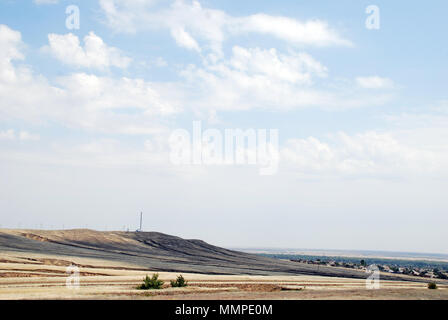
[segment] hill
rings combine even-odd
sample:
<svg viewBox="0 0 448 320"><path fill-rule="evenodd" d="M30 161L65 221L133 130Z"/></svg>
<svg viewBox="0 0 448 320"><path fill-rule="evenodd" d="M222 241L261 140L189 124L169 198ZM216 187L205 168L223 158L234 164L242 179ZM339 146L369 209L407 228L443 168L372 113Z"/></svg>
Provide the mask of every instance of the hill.
<svg viewBox="0 0 448 320"><path fill-rule="evenodd" d="M32 230L10 230L2 229L0 233L0 252L18 252L73 257L94 258L125 263L154 271L179 272L184 272L208 274L221 274L236 275L240 274L255 275L315 275L352 278L365 278L366 274L360 271L341 268L311 265L280 260L226 249L211 245L201 240L186 240L178 237L155 232L102 232L84 229L54 231ZM382 279L397 280L404 280L401 276L385 275Z"/></svg>

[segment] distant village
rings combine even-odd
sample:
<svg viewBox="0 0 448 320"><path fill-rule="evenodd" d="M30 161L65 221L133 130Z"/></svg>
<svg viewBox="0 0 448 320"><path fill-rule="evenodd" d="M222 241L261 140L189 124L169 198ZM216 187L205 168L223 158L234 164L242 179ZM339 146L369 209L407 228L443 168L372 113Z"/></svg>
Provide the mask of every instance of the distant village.
<svg viewBox="0 0 448 320"><path fill-rule="evenodd" d="M402 267L394 264L390 265L386 264L375 264L381 272L385 272L395 274L401 274L422 277L426 278L441 279L448 279L448 270L439 270L438 268L422 267ZM332 260L326 261L319 259L310 260L304 259L290 259L290 261L303 263L317 265L322 265L332 267L339 267L355 269L362 270L367 270L368 266L365 260L360 260L360 263L348 262L340 262Z"/></svg>

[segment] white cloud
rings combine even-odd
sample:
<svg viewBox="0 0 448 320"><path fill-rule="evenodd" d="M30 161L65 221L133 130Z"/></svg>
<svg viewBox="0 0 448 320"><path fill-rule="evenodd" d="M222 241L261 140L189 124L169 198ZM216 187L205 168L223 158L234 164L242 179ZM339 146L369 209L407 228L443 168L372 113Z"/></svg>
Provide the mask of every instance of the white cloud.
<svg viewBox="0 0 448 320"><path fill-rule="evenodd" d="M171 105L165 104L160 100L157 92L152 88L150 84L141 79L131 79L126 77L115 79L108 77L97 77L99 76L83 73L76 73L68 76L60 78L59 82L75 104L80 104L89 110L93 110L130 108L135 111L139 110L143 112L147 115L168 115L175 111Z"/></svg>
<svg viewBox="0 0 448 320"><path fill-rule="evenodd" d="M186 107L197 111L206 109L213 113L219 110L243 110L254 109L287 110L308 107L316 107L328 109L345 109L362 106L373 106L382 105L392 97L385 93L374 96L350 85L340 90L319 79L327 77L328 71L326 67L307 53L295 52L291 48L307 46L352 46L351 42L343 37L325 21L316 19L300 20L282 16L274 16L262 13L238 17L230 15L224 11L205 7L198 1L175 0L167 7L166 2L146 1L100 0L100 4L106 19L106 23L117 32L132 32L169 30L171 35L179 46L200 53L203 65L188 65L180 74L185 78L176 83L172 98ZM289 44L290 52L284 53L275 49L234 47L230 58L225 57L223 46L228 38L257 34L277 38ZM319 84L325 84L325 89Z"/></svg>
<svg viewBox="0 0 448 320"><path fill-rule="evenodd" d="M246 17L236 19L232 28L233 32L238 33L251 32L271 35L278 38L293 44L305 45L324 46L338 45L347 46L352 46L351 42L341 37L336 31L331 29L325 21L317 20L311 20L303 22L291 18L280 16L272 16L265 14L257 14Z"/></svg>
<svg viewBox="0 0 448 320"><path fill-rule="evenodd" d="M70 33L64 35L52 34L48 34L49 45L43 48L44 50L49 52L56 58L66 64L71 66L104 69L112 66L120 68L125 68L130 64L131 60L130 58L123 55L119 49L107 46L101 38L92 32L84 37L84 49L80 44L79 38L75 35Z"/></svg>
<svg viewBox="0 0 448 320"><path fill-rule="evenodd" d="M135 33L134 32L143 27L145 27L140 24L146 20L150 21L147 15L148 11L158 0L98 0L101 8L105 14L108 25L119 32Z"/></svg>
<svg viewBox="0 0 448 320"><path fill-rule="evenodd" d="M15 81L17 78L17 74L12 64L12 60L23 60L24 56L21 51L23 45L20 32L15 31L11 29L5 25L0 25L0 81Z"/></svg>
<svg viewBox="0 0 448 320"><path fill-rule="evenodd" d="M12 30L5 26L0 26L0 41L2 48L0 55L0 64L2 68L0 72L0 116L4 119L12 118L27 121L55 121L62 125L86 129L127 134L145 134L164 130L160 118L179 111L160 95L153 84L140 79L104 77L82 73L77 73L62 77L52 84L43 76L35 75L30 68L22 65L15 66L12 61L25 58L20 49L23 45L20 39L20 33Z"/></svg>
<svg viewBox="0 0 448 320"><path fill-rule="evenodd" d="M294 45L329 46L337 45L348 46L352 45L350 41L343 38L324 21L316 20L303 21L281 16L272 16L265 14L257 14L241 17L234 17L221 10L205 8L197 1L176 0L169 8L156 9L154 5L155 1L100 0L100 5L105 15L107 24L117 32L136 32L144 30L165 28L170 30L178 45L191 49L198 50L195 44L199 40L205 42L197 44L202 48L206 48L218 54L222 54L222 45L226 38L252 33L262 34L272 36Z"/></svg>
<svg viewBox="0 0 448 320"><path fill-rule="evenodd" d="M9 129L5 131L0 131L0 140L14 140L18 139L22 141L36 141L40 140L40 136L37 134L33 134L26 131L20 131L16 137L16 135L15 131L13 129Z"/></svg>
<svg viewBox="0 0 448 320"><path fill-rule="evenodd" d="M13 129L9 129L5 131L0 131L0 140L14 140L15 138L15 134Z"/></svg>
<svg viewBox="0 0 448 320"><path fill-rule="evenodd" d="M33 0L34 3L38 5L45 4L43 5L48 4L56 4L60 1L58 0Z"/></svg>
<svg viewBox="0 0 448 320"><path fill-rule="evenodd" d="M271 79L284 81L294 83L311 83L312 76L327 77L327 68L317 61L311 56L305 53L291 54L289 55L279 54L276 49L272 48L268 50L263 50L259 48L247 49L236 46L232 49L233 55L228 64L236 70L253 74L265 75Z"/></svg>
<svg viewBox="0 0 448 320"><path fill-rule="evenodd" d="M262 108L285 109L313 102L320 97L309 87L315 77L325 77L327 72L326 68L307 54L303 53L297 54L293 53L286 55L278 53L275 49L265 50L259 48L247 49L237 46L232 49L232 58L216 63L206 63L202 69L191 65L182 73L189 84L197 89L196 95L200 99L194 102L195 105L213 107L220 110Z"/></svg>
<svg viewBox="0 0 448 320"><path fill-rule="evenodd" d="M59 90L48 85L46 81L43 77L35 77L28 66L20 64L17 66L14 64L24 59L22 51L24 45L21 40L21 36L20 32L15 31L4 25L0 25L0 61L0 104L3 108L0 108L0 114L3 119L13 114L22 119L32 117L46 109L48 101L45 99L51 94L58 94Z"/></svg>
<svg viewBox="0 0 448 320"><path fill-rule="evenodd" d="M33 121L46 121L51 120L67 126L107 132L118 132L126 134L146 134L163 130L163 118L184 109L188 109L201 113L205 110L210 116L220 110L243 110L256 109L287 110L296 108L313 107L333 109L349 108L383 103L389 98L378 94L373 97L364 97L350 91L346 92L342 90L325 91L316 89L315 82L327 77L328 69L308 54L301 52L280 53L276 49L244 48L235 46L229 59L213 59L213 55L208 55L204 58L202 67L191 65L183 69L180 82L166 83L148 82L141 79L104 77L81 72L61 77L51 82L42 76L34 74L29 67L16 63L24 58L21 52L22 44L19 33L4 26L0 30L0 41L4 48L0 56L0 63L3 67L0 73L0 104L4 106L0 111L1 117ZM54 49L66 41L74 50L72 63L79 65L87 64L84 59L90 60L91 47L87 44L81 49L75 35L56 36L50 43ZM96 66L113 64L113 60L93 59ZM60 51L61 59L64 51Z"/></svg>
<svg viewBox="0 0 448 320"><path fill-rule="evenodd" d="M26 150L25 151L13 149L6 153L0 155L0 160L9 160L15 162L36 163L48 165L99 168L155 168L153 167L165 168L165 173L170 171L166 169L172 168L169 159L169 150L163 149L158 149L157 145L151 149L147 148L147 142L135 147L114 139L94 139L89 142L85 143L66 144L62 142L55 142L50 146L43 149Z"/></svg>
<svg viewBox="0 0 448 320"><path fill-rule="evenodd" d="M194 38L182 28L171 29L171 33L174 38L175 39L177 44L182 47L200 52L200 49L198 44Z"/></svg>
<svg viewBox="0 0 448 320"><path fill-rule="evenodd" d="M437 102L435 107L433 108L437 111L445 113L448 113L448 100L442 100Z"/></svg>
<svg viewBox="0 0 448 320"><path fill-rule="evenodd" d="M154 63L155 66L160 67L166 67L168 64L166 60L162 57L159 57L155 59L153 63Z"/></svg>
<svg viewBox="0 0 448 320"><path fill-rule="evenodd" d="M341 132L331 136L324 140L311 137L304 139L289 139L281 150L282 162L296 172L305 175L314 175L321 178L327 176L343 176L348 177L352 176L371 177L392 177L396 176L405 177L409 175L434 174L448 174L446 164L448 160L448 150L441 144L429 147L426 143L416 144L414 139L409 139L410 135L403 135L398 132L389 132L381 133L373 131L351 135ZM418 130L420 136L426 132ZM425 142L430 137L426 136Z"/></svg>
<svg viewBox="0 0 448 320"><path fill-rule="evenodd" d="M36 141L40 140L40 136L37 134L33 134L26 131L21 131L19 134L19 139L23 141Z"/></svg>
<svg viewBox="0 0 448 320"><path fill-rule="evenodd" d="M394 87L394 82L388 78L384 78L376 76L372 76L368 77L358 77L356 78L356 82L361 88L372 89L389 89Z"/></svg>
<svg viewBox="0 0 448 320"><path fill-rule="evenodd" d="M285 110L306 107L318 107L332 109L344 109L367 105L380 105L391 98L383 94L372 97L354 88L345 88L345 90L331 90L331 86L327 86L327 90L317 90L315 84L319 79L327 77L328 71L326 67L307 53L295 52L282 53L272 49L234 47L230 58L226 59L222 48L225 40L231 37L256 33L278 38L292 45L329 46L339 45L350 46L350 42L342 37L324 21L316 20L301 21L287 17L258 14L240 17L232 16L223 11L204 7L197 1L176 0L169 7L155 1L100 0L100 5L105 15L107 24L117 32L134 32L167 29L180 47L200 52L203 62L203 66L189 65L180 74L185 78L174 84L172 99L176 99L179 103L198 112L199 109L215 110L246 110L255 108L277 110Z"/></svg>
<svg viewBox="0 0 448 320"><path fill-rule="evenodd" d="M384 95L369 96L352 88L318 89L317 82L327 77L328 71L326 67L307 53L299 52L280 53L275 49L245 48L234 46L230 59L213 59L213 55L205 57L203 67L190 65L182 73L186 82L185 87L178 90L184 92L183 101L197 108L223 110L241 110L256 109L287 110L308 107L317 107L327 109L346 109L355 107L381 105L391 97Z"/></svg>

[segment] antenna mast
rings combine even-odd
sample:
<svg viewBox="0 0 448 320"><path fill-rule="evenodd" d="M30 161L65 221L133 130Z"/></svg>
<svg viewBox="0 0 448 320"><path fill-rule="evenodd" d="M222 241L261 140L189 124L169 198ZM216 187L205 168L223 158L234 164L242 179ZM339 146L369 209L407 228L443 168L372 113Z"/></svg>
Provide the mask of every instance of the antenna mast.
<svg viewBox="0 0 448 320"><path fill-rule="evenodd" d="M140 228L139 229L141 233L142 230L142 213L141 211L140 218Z"/></svg>
<svg viewBox="0 0 448 320"><path fill-rule="evenodd" d="M141 211L140 216L140 225L138 229L137 228L135 232L142 232L142 215L143 215Z"/></svg>

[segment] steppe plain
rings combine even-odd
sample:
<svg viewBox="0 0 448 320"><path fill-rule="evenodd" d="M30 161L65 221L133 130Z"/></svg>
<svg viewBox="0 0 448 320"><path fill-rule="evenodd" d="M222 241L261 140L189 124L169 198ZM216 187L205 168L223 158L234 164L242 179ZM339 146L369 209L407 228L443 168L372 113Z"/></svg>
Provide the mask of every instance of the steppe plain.
<svg viewBox="0 0 448 320"><path fill-rule="evenodd" d="M386 299L448 299L448 282L439 280L437 290L427 290L428 279L406 276L381 274L380 290L366 290L366 274L357 270L320 266L277 260L212 246L200 240L189 240L154 232L102 232L87 230L44 231L40 230L4 230L0 231L0 299L175 299L180 300L221 299ZM157 272L165 284L161 290L136 290L144 277ZM80 288L67 287L67 267L74 265L79 269ZM189 283L186 288L171 288L168 281L175 279L181 273Z"/></svg>

